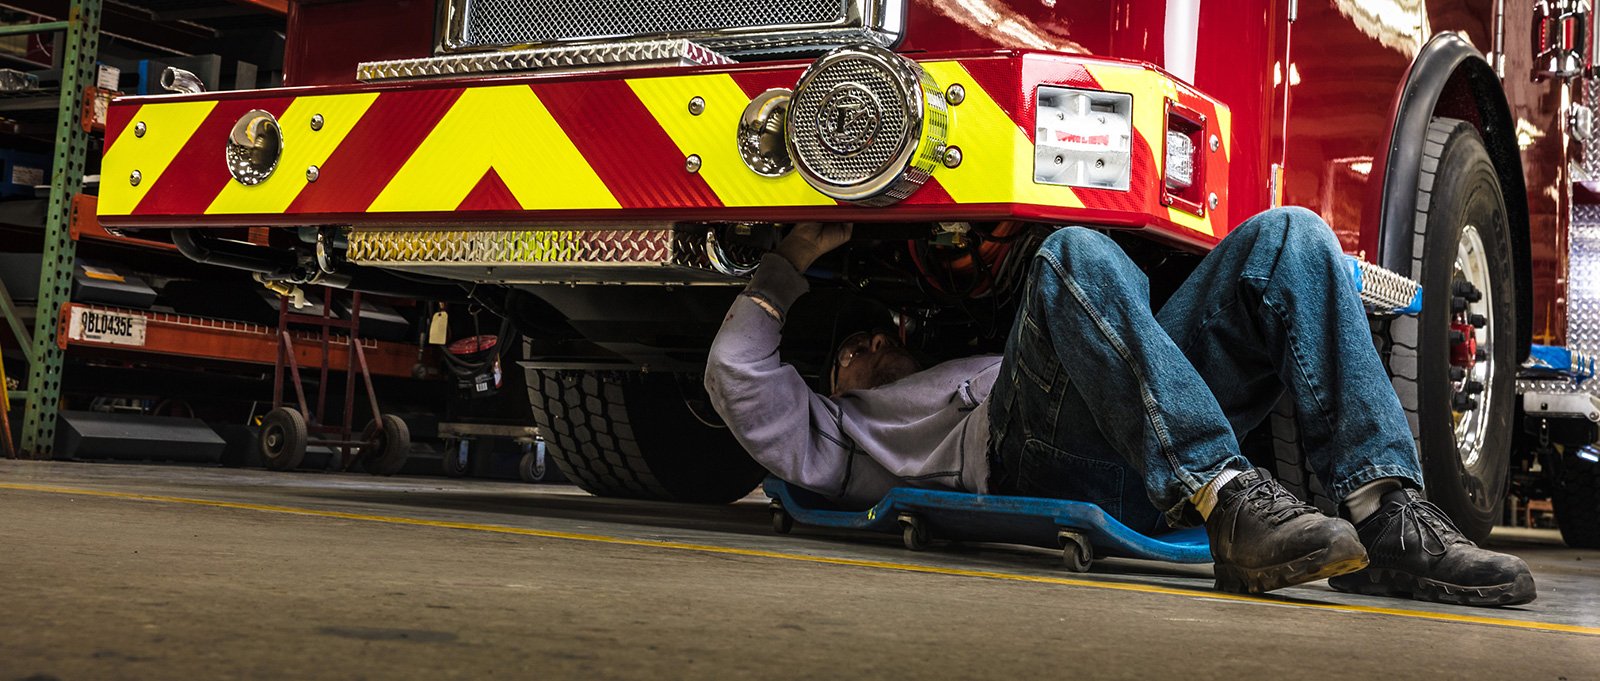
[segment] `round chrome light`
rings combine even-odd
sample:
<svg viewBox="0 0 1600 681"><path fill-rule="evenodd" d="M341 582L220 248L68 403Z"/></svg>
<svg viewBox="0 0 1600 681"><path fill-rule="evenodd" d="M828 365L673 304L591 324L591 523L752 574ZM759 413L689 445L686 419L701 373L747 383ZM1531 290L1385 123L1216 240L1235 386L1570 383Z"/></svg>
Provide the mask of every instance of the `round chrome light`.
<svg viewBox="0 0 1600 681"><path fill-rule="evenodd" d="M790 102L786 135L789 152L799 173L819 192L836 199L868 205L888 205L904 199L924 183L941 161L949 126L945 98L938 84L919 64L878 46L861 45L835 49L816 60L801 77Z"/></svg>
<svg viewBox="0 0 1600 681"><path fill-rule="evenodd" d="M283 142L280 126L274 116L269 112L257 109L247 112L237 121L229 135L225 155L230 174L240 183L248 186L261 183L272 175L282 154Z"/></svg>
<svg viewBox="0 0 1600 681"><path fill-rule="evenodd" d="M766 177L780 177L792 171L794 166L785 141L785 130L787 115L792 93L789 89L777 88L767 90L754 98L743 111L737 133L737 142L741 158L751 171Z"/></svg>

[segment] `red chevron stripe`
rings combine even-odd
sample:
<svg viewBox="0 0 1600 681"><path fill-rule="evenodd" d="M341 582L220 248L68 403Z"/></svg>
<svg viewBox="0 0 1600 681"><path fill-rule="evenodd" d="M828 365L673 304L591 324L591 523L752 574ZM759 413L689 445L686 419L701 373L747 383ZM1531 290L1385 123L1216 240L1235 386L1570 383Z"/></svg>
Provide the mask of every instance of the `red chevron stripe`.
<svg viewBox="0 0 1600 681"><path fill-rule="evenodd" d="M290 205L285 213L358 213L366 210L412 154L416 151L461 94L462 90L454 88L429 89L383 92L322 166L320 181L307 186Z"/></svg>
<svg viewBox="0 0 1600 681"><path fill-rule="evenodd" d="M758 95L769 89L778 88L793 89L804 69L799 67L792 69L745 71L729 74L748 98L754 99Z"/></svg>
<svg viewBox="0 0 1600 681"><path fill-rule="evenodd" d="M232 179L227 167L224 153L228 136L239 117L253 109L262 109L278 117L288 106L293 98L280 98L220 101L206 118L133 211L134 215L157 214L201 214ZM289 172L280 168L278 172Z"/></svg>
<svg viewBox="0 0 1600 681"><path fill-rule="evenodd" d="M721 207L720 200L702 177L685 171L685 156L623 80L602 81L536 84L532 87L541 102L623 208L642 208ZM729 130L728 145L734 144L733 131Z"/></svg>
<svg viewBox="0 0 1600 681"><path fill-rule="evenodd" d="M455 209L459 211L514 211L521 210L522 206L492 166Z"/></svg>

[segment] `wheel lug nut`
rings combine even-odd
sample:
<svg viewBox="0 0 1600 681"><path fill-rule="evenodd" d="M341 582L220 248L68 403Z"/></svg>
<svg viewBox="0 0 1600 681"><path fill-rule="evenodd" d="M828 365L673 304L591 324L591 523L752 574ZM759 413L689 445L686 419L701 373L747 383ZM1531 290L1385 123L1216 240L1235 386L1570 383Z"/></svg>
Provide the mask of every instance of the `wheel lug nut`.
<svg viewBox="0 0 1600 681"><path fill-rule="evenodd" d="M1488 321L1486 316L1482 314L1473 314L1469 316L1469 323L1476 328L1482 328L1486 327Z"/></svg>
<svg viewBox="0 0 1600 681"><path fill-rule="evenodd" d="M1488 360L1489 356L1487 349L1483 348L1478 348L1475 353L1474 356L1475 361L1484 361Z"/></svg>
<svg viewBox="0 0 1600 681"><path fill-rule="evenodd" d="M1476 409L1478 405L1477 399L1457 394L1452 401L1452 406L1455 411L1460 412L1470 411Z"/></svg>
<svg viewBox="0 0 1600 681"><path fill-rule="evenodd" d="M1453 329L1449 331L1448 339L1451 344L1460 344L1466 342L1466 336L1462 331Z"/></svg>
<svg viewBox="0 0 1600 681"><path fill-rule="evenodd" d="M1464 379L1466 375L1465 368L1453 366L1450 369L1450 380L1453 382L1458 382Z"/></svg>
<svg viewBox="0 0 1600 681"><path fill-rule="evenodd" d="M1463 393L1470 395L1475 395L1483 392L1484 388L1484 384L1480 381L1477 381L1467 381L1463 387Z"/></svg>
<svg viewBox="0 0 1600 681"><path fill-rule="evenodd" d="M1451 307L1452 313L1456 313L1458 314L1466 311L1468 304L1466 299L1458 295L1451 297Z"/></svg>

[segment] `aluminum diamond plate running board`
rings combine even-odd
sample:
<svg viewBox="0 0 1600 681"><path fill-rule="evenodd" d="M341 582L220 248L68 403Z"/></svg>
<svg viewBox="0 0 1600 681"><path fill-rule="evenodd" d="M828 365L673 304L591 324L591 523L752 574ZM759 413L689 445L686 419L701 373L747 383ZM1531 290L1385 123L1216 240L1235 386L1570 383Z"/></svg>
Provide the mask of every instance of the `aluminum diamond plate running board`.
<svg viewBox="0 0 1600 681"><path fill-rule="evenodd" d="M1568 288L1566 348L1581 357L1600 357L1600 206L1578 205L1573 208L1569 225L1567 279ZM1600 379L1542 378L1521 378L1517 383L1518 392L1524 394L1524 404L1533 412L1558 412L1565 410L1588 418L1590 414L1600 414L1600 401L1593 407L1589 406L1590 400L1564 400L1561 396L1584 395L1600 400Z"/></svg>
<svg viewBox="0 0 1600 681"><path fill-rule="evenodd" d="M645 66L704 66L736 63L731 59L705 46L684 39L664 39L564 46L453 55L425 58L364 62L357 66L357 80L365 82L410 79L443 78L466 75L490 73L537 71L553 73L568 73Z"/></svg>
<svg viewBox="0 0 1600 681"><path fill-rule="evenodd" d="M526 284L590 284L741 285L763 255L755 249L720 243L712 226L667 226L635 229L448 230L401 228L358 228L349 232L347 257L352 263L483 283Z"/></svg>

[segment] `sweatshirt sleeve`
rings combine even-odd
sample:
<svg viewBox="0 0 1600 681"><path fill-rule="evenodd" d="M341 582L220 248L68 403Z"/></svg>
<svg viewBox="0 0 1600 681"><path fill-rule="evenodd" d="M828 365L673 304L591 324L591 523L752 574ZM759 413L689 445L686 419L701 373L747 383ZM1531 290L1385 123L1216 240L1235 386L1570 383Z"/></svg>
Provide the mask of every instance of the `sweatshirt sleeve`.
<svg viewBox="0 0 1600 681"><path fill-rule="evenodd" d="M812 391L794 367L781 361L778 354L782 326L792 303L809 289L806 280L788 261L775 254L767 254L745 291L736 298L714 341L709 354L704 384L715 408L740 443L761 464L779 478L827 496L840 496L844 491L851 448L842 432L838 407L832 401Z"/></svg>

